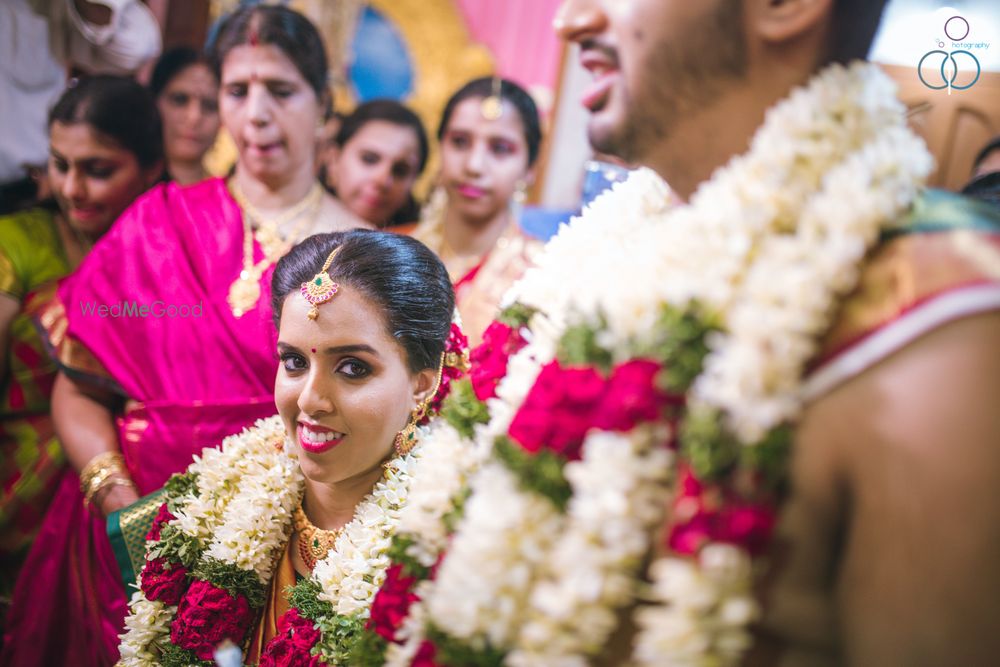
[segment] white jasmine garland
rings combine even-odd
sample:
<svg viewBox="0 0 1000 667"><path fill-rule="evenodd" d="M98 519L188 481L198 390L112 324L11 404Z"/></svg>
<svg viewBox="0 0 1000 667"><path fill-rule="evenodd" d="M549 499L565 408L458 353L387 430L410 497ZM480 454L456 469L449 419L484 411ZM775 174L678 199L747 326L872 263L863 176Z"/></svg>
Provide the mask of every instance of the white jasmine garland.
<svg viewBox="0 0 1000 667"><path fill-rule="evenodd" d="M615 611L635 596L634 574L651 545L651 530L662 515L660 509L667 500L667 482L671 472L672 454L661 445L668 440L662 429L646 425L627 435L595 431L584 441L582 460L567 463L564 472L573 489L563 538L555 544L548 559L540 565L516 648L507 657L507 664L517 667L584 664L582 655L596 653L617 623Z"/></svg>
<svg viewBox="0 0 1000 667"><path fill-rule="evenodd" d="M753 639L747 627L759 617L760 609L752 594L751 560L743 550L729 545L712 544L703 548L697 562L674 558L661 558L652 567L650 573L652 581L648 598L654 605L639 609L634 618L640 630L634 652L638 664L701 667L738 665Z"/></svg>
<svg viewBox="0 0 1000 667"><path fill-rule="evenodd" d="M303 481L292 443L287 441L280 417L273 417L225 440L220 450L207 450L187 470L198 474L194 490L182 499L175 519L167 523L201 540L206 531L210 534L200 560L212 559L255 573L262 584L269 582L292 529L292 512L302 498ZM329 554L317 563L310 577L320 585L319 598L331 603L338 614L368 617L373 598L384 581L389 560L387 551L401 522L408 501L413 500L425 518L411 518L415 528L431 520L436 511L445 512L451 505L440 498L435 482L454 488L462 473L452 471L452 457L462 455L461 440L440 440L441 444L427 445L427 428L419 428L417 445L406 455L392 460L370 494L360 503ZM178 608L147 599L140 589L133 595L121 646L123 665L134 667L158 664L160 647L169 641L170 627ZM415 473L427 476L427 482L415 490L411 488ZM421 460L424 452L432 453L427 462Z"/></svg>
<svg viewBox="0 0 1000 667"><path fill-rule="evenodd" d="M528 346L513 357L489 407L492 423L476 432L483 450L507 429L568 325L583 324L593 328L617 364L633 358L645 347L665 304L683 312L696 303L722 330L708 337L709 354L687 397L689 408L717 410L724 426L746 446L753 446L774 428L793 422L800 412L803 369L831 324L839 299L856 285L864 255L916 198L934 164L924 144L906 128L904 107L895 99L892 82L873 65L830 66L771 110L751 143L750 151L721 168L682 206L653 172L640 170L597 201L553 239L507 300L537 309L527 328ZM574 490L568 515L561 515L547 499L521 488L502 464L488 463L474 480L467 510L425 602L428 623L470 647L505 650L510 665L578 665L605 645L616 624L615 612L634 598L641 575L635 568L654 530L666 523L666 503L651 504L647 515L590 479L614 485L616 475L632 479L637 498L663 498L673 492L668 461L648 465L649 476L635 476L648 450L641 444L648 434L643 428L605 437L623 440L611 455L598 436L588 436L581 462L567 464L564 473ZM749 563L749 556L737 547L704 548L697 563L667 556L652 565L652 604L636 610L638 664L724 664L749 646L747 626L754 616L750 566L720 567L719 563ZM615 535L626 547L606 538Z"/></svg>
<svg viewBox="0 0 1000 667"><path fill-rule="evenodd" d="M169 625L177 609L177 606L166 606L161 602L147 600L142 591L136 591L130 601L130 612L125 621L126 632L122 636L122 642L120 646L120 667L155 667L159 665L159 655L152 649L159 643L166 640L169 635Z"/></svg>
<svg viewBox="0 0 1000 667"><path fill-rule="evenodd" d="M539 568L553 546L553 541L562 533L564 518L547 499L521 490L516 479L502 464L492 462L484 465L471 482L476 492L468 501L457 534L467 539L455 539L438 571L434 593L427 602L430 616L437 627L477 648L484 648L485 641L495 647L508 645L515 639L516 622L529 600L532 573Z"/></svg>
<svg viewBox="0 0 1000 667"><path fill-rule="evenodd" d="M389 560L387 553L399 524L401 511L408 499L412 473L423 449L424 432L417 434L421 439L406 456L396 458L373 490L357 507L353 519L345 526L328 555L317 563L310 577L321 585L319 598L330 603L337 614L368 616L372 600L384 581Z"/></svg>

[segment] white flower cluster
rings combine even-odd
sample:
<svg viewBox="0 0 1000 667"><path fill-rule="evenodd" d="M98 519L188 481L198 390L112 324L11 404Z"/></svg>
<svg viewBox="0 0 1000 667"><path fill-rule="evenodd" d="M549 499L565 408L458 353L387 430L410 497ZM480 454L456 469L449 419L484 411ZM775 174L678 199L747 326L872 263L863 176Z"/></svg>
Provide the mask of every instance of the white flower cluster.
<svg viewBox="0 0 1000 667"><path fill-rule="evenodd" d="M427 440L433 443L433 447L427 449L416 463L410 490L410 500L401 511L397 534L409 537L412 542L407 553L425 567L432 567L447 544L448 535L443 516L452 509L454 499L469 482L469 476L478 468L481 457L445 420L437 420L428 427Z"/></svg>
<svg viewBox="0 0 1000 667"><path fill-rule="evenodd" d="M465 512L446 557L439 568L433 594L426 602L432 622L439 628L446 628L449 634L477 648L510 646L515 639L520 620L529 600L533 573L538 572L563 530L564 518L548 499L519 489L517 480L502 464L492 462L484 465L473 479L474 493L465 506Z"/></svg>
<svg viewBox="0 0 1000 667"><path fill-rule="evenodd" d="M169 625L177 610L176 606L166 606L161 602L147 600L141 590L133 594L130 603L130 612L125 621L126 632L121 636L119 667L158 667L160 663L159 650L161 642L165 641L169 634Z"/></svg>
<svg viewBox="0 0 1000 667"><path fill-rule="evenodd" d="M225 439L220 449L207 449L189 466L187 473L197 473L196 489L180 500L174 513L177 518L168 523L186 534L203 540L212 537L201 558L215 558L244 570L255 571L262 584L269 581L277 554L285 543L291 521L291 513L302 495L302 479L296 459L286 451L285 430L278 416L260 420L252 427ZM167 640L169 628L178 607L148 600L141 590L133 594L120 649L125 665L159 664L156 647Z"/></svg>
<svg viewBox="0 0 1000 667"><path fill-rule="evenodd" d="M747 627L759 617L759 607L752 594L751 560L744 550L729 545L711 544L702 549L697 563L675 558L663 558L654 563L650 571L652 582L649 599L653 606L641 607L635 613L636 623L640 630L633 656L637 665L688 667L722 667L738 665L753 641Z"/></svg>
<svg viewBox="0 0 1000 667"><path fill-rule="evenodd" d="M515 649L507 656L507 663L515 667L538 667L586 664L582 656L598 652L617 625L616 610L635 597L635 576L650 545L650 533L662 516L673 455L661 445L667 440L662 428L646 425L627 435L605 432L593 432L584 442L582 460L566 464L564 472L573 490L563 535L538 569Z"/></svg>
<svg viewBox="0 0 1000 667"><path fill-rule="evenodd" d="M748 446L799 413L802 372L833 317L838 299L856 284L860 264L877 237L914 201L933 165L925 145L908 130L890 80L873 65L831 66L768 113L747 154L733 159L698 190L687 205L680 205L657 175L643 169L599 199L550 242L536 269L530 270L507 298L539 310L528 325L529 346L513 357L490 407L491 423L476 433L480 441L504 433L567 326L581 322L599 328L599 341L618 362L632 358L645 343L666 303L684 310L696 302L722 324L723 332L711 337L704 370L691 390L688 403L719 409L728 428ZM577 665L601 646L590 637L606 637L616 606L626 601L636 580L631 553L604 538L611 533L638 550L639 542L628 539L638 525L663 525L665 503L638 522L622 496L581 480L602 447L587 447L581 465L566 465L575 491L570 505L589 519L608 517L596 537L594 523L560 515L540 497L520 490L509 472L498 464L487 465L474 480L467 512L426 602L430 622L475 649L488 645L508 651L508 664ZM742 634L752 615L744 604L744 581L725 580L712 607L668 597L667 587L684 599L698 590L700 576L714 582L703 561L700 567L672 559L657 562L659 600L668 601L681 630L646 636L652 624L640 622L639 659L646 664L666 664L701 645L705 656L743 650ZM623 458L593 469L604 484L614 486L614 475L626 475L645 449L619 445L614 454ZM642 496L670 487L653 473ZM643 619L669 613L656 607L643 609ZM638 431L621 438L628 441L645 437Z"/></svg>
<svg viewBox="0 0 1000 667"><path fill-rule="evenodd" d="M389 564L388 550L399 525L401 512L408 500L414 471L425 449L426 431L421 429L416 446L405 456L394 459L372 491L356 508L353 519L345 525L328 556L318 562L310 576L320 584L321 591L318 597L332 604L335 612L344 615L360 615L367 619L375 595L385 579L386 570Z"/></svg>
<svg viewBox="0 0 1000 667"><path fill-rule="evenodd" d="M287 541L293 511L301 499L303 480L297 458L291 453L280 418L275 417L260 423L240 441L243 446L232 452L226 450L224 443L222 452L230 460L218 462L239 470L240 476L233 495L215 528L213 538L203 556L233 565L242 570L254 571L262 584L268 584L276 558ZM279 452L275 443L283 443Z"/></svg>

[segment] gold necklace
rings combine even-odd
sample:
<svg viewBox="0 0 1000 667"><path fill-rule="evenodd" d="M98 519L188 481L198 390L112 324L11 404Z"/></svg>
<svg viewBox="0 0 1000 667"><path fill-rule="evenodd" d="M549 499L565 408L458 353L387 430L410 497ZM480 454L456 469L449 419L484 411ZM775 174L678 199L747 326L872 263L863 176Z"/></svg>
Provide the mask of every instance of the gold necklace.
<svg viewBox="0 0 1000 667"><path fill-rule="evenodd" d="M304 512L301 503L293 513L293 524L298 537L298 549L300 557L308 569L312 571L318 561L326 557L334 547L337 539L343 531L343 527L333 530L320 529L310 522Z"/></svg>
<svg viewBox="0 0 1000 667"><path fill-rule="evenodd" d="M255 306L260 296L260 279L267 268L285 254L298 239L300 234L314 218L322 199L323 189L318 183L314 183L308 194L300 201L274 218L266 220L260 211L249 202L233 178L229 178L228 189L241 209L243 226L243 255L242 268L239 275L230 287L227 301L235 317L239 318ZM291 231L286 240L281 239L278 229L281 225L291 221L308 211L312 213ZM253 242L255 235L251 224L252 220L258 222L257 239L262 247L265 257L255 264L253 260Z"/></svg>

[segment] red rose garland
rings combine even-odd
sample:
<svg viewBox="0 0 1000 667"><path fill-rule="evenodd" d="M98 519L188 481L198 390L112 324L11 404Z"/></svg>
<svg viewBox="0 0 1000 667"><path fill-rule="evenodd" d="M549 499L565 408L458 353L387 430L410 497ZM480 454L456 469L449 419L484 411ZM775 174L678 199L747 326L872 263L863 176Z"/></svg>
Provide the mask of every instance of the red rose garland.
<svg viewBox="0 0 1000 667"><path fill-rule="evenodd" d="M495 397L497 385L506 374L509 359L526 345L527 341L521 336L520 329L516 329L498 321L494 321L483 334L483 341L470 355L471 367L470 378L476 397L481 401Z"/></svg>
<svg viewBox="0 0 1000 667"><path fill-rule="evenodd" d="M234 596L225 590L203 580L195 580L187 590L180 602L176 617L171 626L170 637L173 644L193 652L200 660L212 660L214 650L222 641L229 639L238 645L242 644L247 630L253 620L254 614L247 599L241 595Z"/></svg>
<svg viewBox="0 0 1000 667"><path fill-rule="evenodd" d="M293 608L279 619L277 634L267 645L260 658L259 667L319 667L326 664L320 657L311 655L311 650L320 640L321 634L312 621L299 615L298 610Z"/></svg>

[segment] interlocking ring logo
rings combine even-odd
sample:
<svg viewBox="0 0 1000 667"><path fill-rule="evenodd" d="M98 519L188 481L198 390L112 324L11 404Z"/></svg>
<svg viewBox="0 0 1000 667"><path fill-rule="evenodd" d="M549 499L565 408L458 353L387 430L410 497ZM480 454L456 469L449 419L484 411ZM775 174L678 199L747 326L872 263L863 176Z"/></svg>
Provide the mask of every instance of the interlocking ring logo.
<svg viewBox="0 0 1000 667"><path fill-rule="evenodd" d="M977 57L967 50L957 50L949 52L942 50L932 50L925 54L918 63L918 76L924 85L933 90L942 90L948 88L955 90L967 90L977 83L981 75L981 65ZM956 56L961 56L971 60L976 69L976 75L970 83L962 85L956 84L960 69ZM932 84L925 79L923 69L926 60L936 55L941 55L940 67L935 71L940 74L940 84ZM946 71L946 66L949 62L953 65L950 80Z"/></svg>
<svg viewBox="0 0 1000 667"><path fill-rule="evenodd" d="M934 90L949 89L949 95L951 90L967 90L976 84L981 76L981 64L977 57L968 50L962 49L947 51L943 50L944 42L938 39L937 45L941 48L927 52L920 60L917 68L919 80L928 88ZM956 15L949 18L944 25L944 32L947 38L957 43L969 35L971 28L968 21L964 17ZM975 65L976 75L970 84L956 85L960 70L958 58ZM927 60L940 55L941 60L939 68L933 71L940 76L940 83L930 83L924 76L924 65ZM951 62L951 74L950 79L945 67Z"/></svg>

